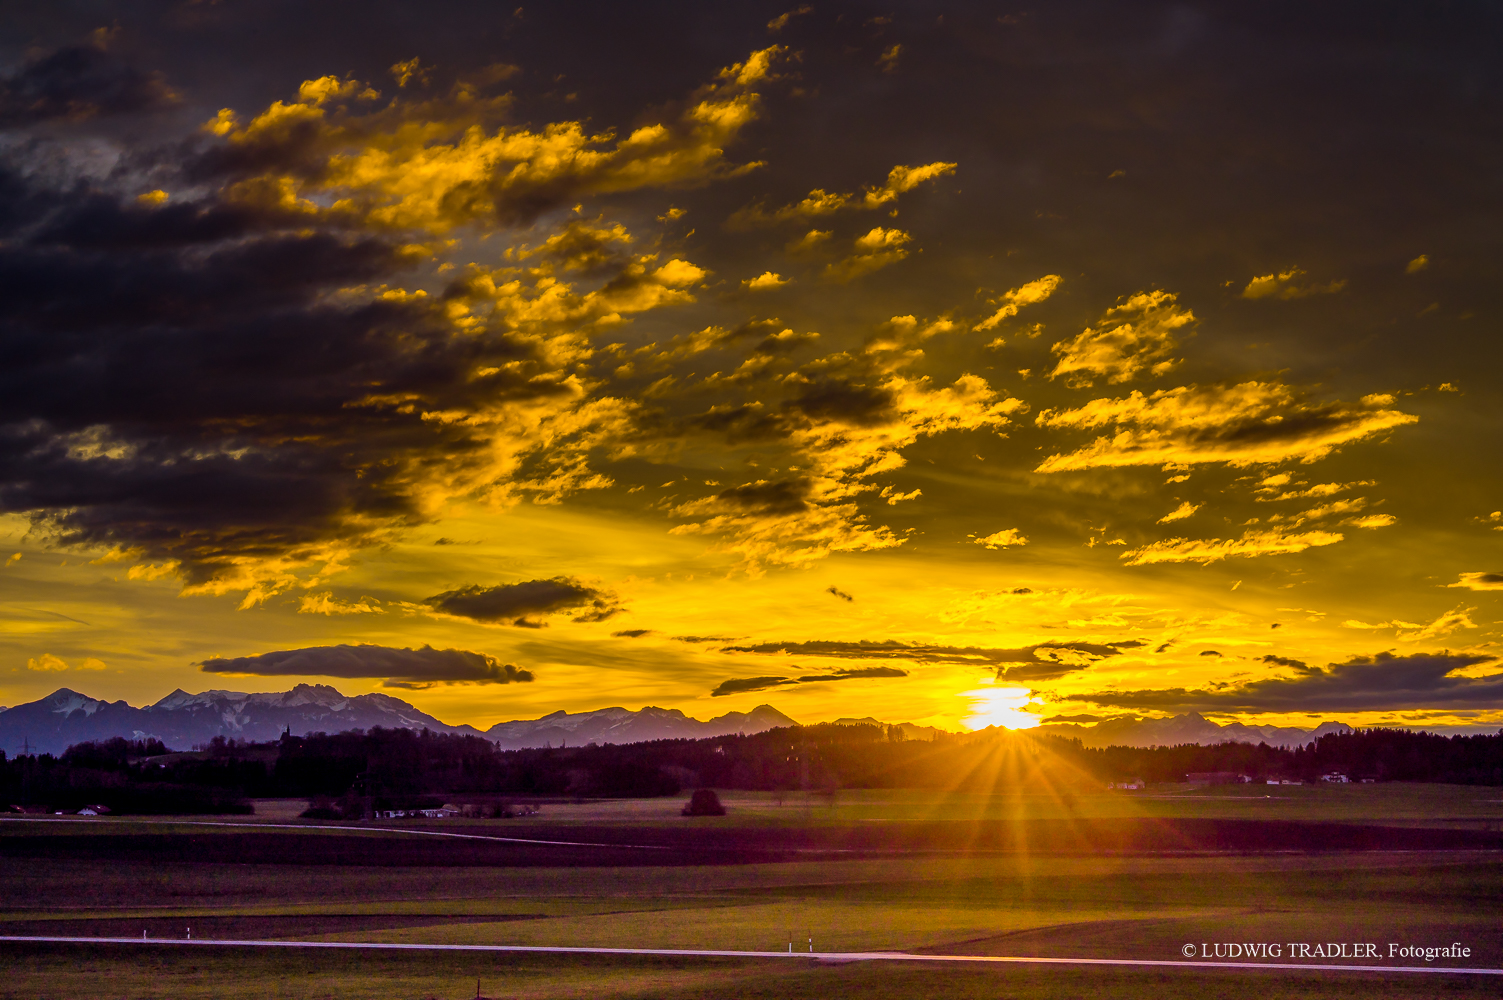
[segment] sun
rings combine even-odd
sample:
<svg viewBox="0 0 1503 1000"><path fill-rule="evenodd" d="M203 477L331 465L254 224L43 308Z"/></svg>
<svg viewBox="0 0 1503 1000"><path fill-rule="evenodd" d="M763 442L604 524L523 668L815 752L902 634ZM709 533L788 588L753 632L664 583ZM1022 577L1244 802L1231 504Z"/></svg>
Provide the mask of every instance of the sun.
<svg viewBox="0 0 1503 1000"><path fill-rule="evenodd" d="M973 730L996 726L1017 730L1034 728L1040 724L1037 716L1022 709L1030 700L1030 690L1022 687L989 687L962 692L960 696L970 701L971 713L963 719L963 724Z"/></svg>

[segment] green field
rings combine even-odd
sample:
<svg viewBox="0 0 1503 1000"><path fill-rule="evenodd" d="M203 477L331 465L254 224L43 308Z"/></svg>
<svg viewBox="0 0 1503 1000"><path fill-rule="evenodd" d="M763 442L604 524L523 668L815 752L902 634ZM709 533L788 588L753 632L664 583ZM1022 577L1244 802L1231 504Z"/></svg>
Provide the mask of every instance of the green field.
<svg viewBox="0 0 1503 1000"><path fill-rule="evenodd" d="M766 950L815 947L819 951L898 950L939 953L1176 960L1185 942L1363 942L1469 946L1469 961L1434 963L1503 968L1503 855L1496 851L1388 852L1141 853L1128 856L923 852L775 863L606 867L425 864L428 838L409 837L412 865L299 864L299 848L328 832L273 831L287 840L282 863L198 863L187 857L0 858L0 933L111 936L193 937ZM474 997L476 977L488 997L1195 997L1410 997L1503 995L1503 977L1037 966L922 966L914 963L370 952L253 952L226 949L0 944L0 997ZM724 820L683 820L668 800L548 804L541 819L579 831L710 822L728 828L864 825L942 817L985 824L1010 820L1127 817L1250 818L1493 828L1503 821L1503 796L1488 788L1383 785L1340 788L1269 788L1270 800L1246 793L988 799L901 792L840 793L833 802L730 795ZM184 832L203 838L234 836L236 829L125 819L31 823L0 821L0 839L87 831L103 850L120 834ZM532 820L429 822L427 829L525 836ZM295 804L262 803L261 823L284 822Z"/></svg>

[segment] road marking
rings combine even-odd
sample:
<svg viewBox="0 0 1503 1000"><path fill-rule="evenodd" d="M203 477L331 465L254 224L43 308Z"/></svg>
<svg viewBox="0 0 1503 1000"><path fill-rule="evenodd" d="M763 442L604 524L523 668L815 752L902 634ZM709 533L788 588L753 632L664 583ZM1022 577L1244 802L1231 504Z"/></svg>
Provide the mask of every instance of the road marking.
<svg viewBox="0 0 1503 1000"><path fill-rule="evenodd" d="M196 821L163 819L154 821L121 823L121 827L137 826L196 826L251 829L327 830L349 833L385 833L555 846L610 848L662 851L673 850L670 846L562 841L461 833L375 826L358 827L311 824L244 823L214 821ZM60 821L53 817L43 818L22 817L6 820L10 822L40 822L55 823ZM100 825L96 822L72 820L93 826Z"/></svg>
<svg viewBox="0 0 1503 1000"><path fill-rule="evenodd" d="M1352 965L1087 958L1056 958L1025 956L984 956L920 954L901 952L806 952L628 948L557 946L267 940L161 939L122 937L0 936L0 942L220 947L344 949L617 955L636 956L798 959L842 962L861 961L902 961L925 962L1201 968L1264 970L1503 975L1503 969L1426 966L1418 967L1397 967Z"/></svg>

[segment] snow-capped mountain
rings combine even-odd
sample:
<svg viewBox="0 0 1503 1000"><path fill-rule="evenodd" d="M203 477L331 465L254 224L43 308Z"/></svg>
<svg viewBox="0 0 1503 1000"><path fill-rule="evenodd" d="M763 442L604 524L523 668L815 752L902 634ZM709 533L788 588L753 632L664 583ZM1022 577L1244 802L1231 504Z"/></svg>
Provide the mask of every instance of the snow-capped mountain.
<svg viewBox="0 0 1503 1000"><path fill-rule="evenodd" d="M486 736L505 749L587 744L591 742L619 744L678 738L695 739L739 733L757 733L778 727L795 726L796 722L769 705L762 705L747 713L732 712L706 721L695 720L681 711L647 707L635 712L617 707L582 713L555 712L538 719L498 723L486 731Z"/></svg>
<svg viewBox="0 0 1503 1000"><path fill-rule="evenodd" d="M1324 722L1312 730L1295 727L1251 726L1239 723L1220 725L1193 712L1164 719L1119 718L1103 721L1093 726L1085 726L1068 723L1045 724L1032 731L1080 739L1086 746L1101 747L1112 745L1137 747L1170 746L1189 744L1211 745L1226 742L1256 743L1265 742L1274 747L1299 747L1330 733L1349 732L1353 728L1341 722Z"/></svg>
<svg viewBox="0 0 1503 1000"><path fill-rule="evenodd" d="M40 700L0 712L0 749L13 756L28 747L34 752L59 754L71 744L120 736L130 739L158 738L172 749L185 750L219 736L252 741L276 740L287 729L296 735L378 727L420 729L453 734L486 735L504 749L598 743L628 743L669 738L698 738L742 732L753 733L797 723L768 705L747 713L730 713L703 723L678 711L649 707L635 712L620 707L575 714L559 711L538 719L499 723L485 733L468 725L448 725L396 697L378 693L348 696L327 685L300 684L287 692L254 693L214 690L193 694L178 689L150 706L135 708L123 701L107 702L64 688Z"/></svg>
<svg viewBox="0 0 1503 1000"><path fill-rule="evenodd" d="M28 745L40 752L58 753L73 743L121 736L130 739L157 738L174 749L186 749L220 736L257 741L273 740L289 729L297 735L315 731L336 732L357 728L427 728L437 732L479 734L473 727L447 725L399 699L383 694L345 696L330 686L299 684L289 692L249 693L215 690L192 695L179 689L149 707L135 708L123 701L105 702L64 688L36 702L17 706L0 714L0 748L13 755Z"/></svg>

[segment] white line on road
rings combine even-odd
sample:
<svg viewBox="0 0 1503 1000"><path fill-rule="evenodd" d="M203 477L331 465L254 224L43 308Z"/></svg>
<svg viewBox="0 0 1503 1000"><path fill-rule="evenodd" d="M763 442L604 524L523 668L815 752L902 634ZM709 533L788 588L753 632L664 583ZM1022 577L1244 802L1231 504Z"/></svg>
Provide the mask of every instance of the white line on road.
<svg viewBox="0 0 1503 1000"><path fill-rule="evenodd" d="M0 942L172 946L342 949L622 955L637 956L793 959L841 962L864 961L888 961L1121 966L1355 972L1503 975L1503 969L1426 966L1418 967L1397 967L1352 965L1087 958L1055 958L1024 956L985 956L920 954L901 952L803 952L553 946L269 940L159 939L114 937L0 936Z"/></svg>
<svg viewBox="0 0 1503 1000"><path fill-rule="evenodd" d="M311 824L269 823L240 823L217 821L196 821L164 819L144 822L120 823L121 827L136 825L188 826L253 829L328 830L349 833L382 833L491 841L552 846L611 848L663 851L672 850L670 846L562 841L448 832L394 827L366 826L359 827ZM52 818L8 818L6 822L41 822L46 823L69 822ZM75 822L96 826L99 821L71 820Z"/></svg>

